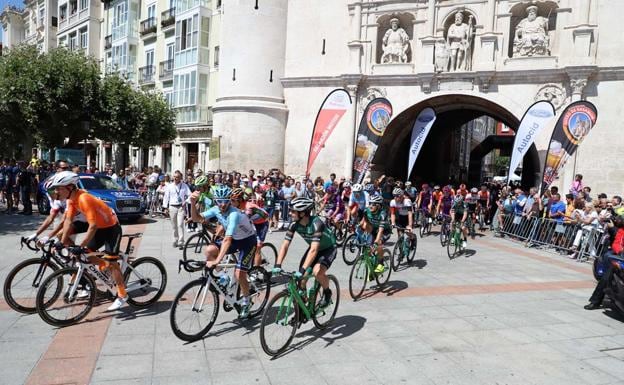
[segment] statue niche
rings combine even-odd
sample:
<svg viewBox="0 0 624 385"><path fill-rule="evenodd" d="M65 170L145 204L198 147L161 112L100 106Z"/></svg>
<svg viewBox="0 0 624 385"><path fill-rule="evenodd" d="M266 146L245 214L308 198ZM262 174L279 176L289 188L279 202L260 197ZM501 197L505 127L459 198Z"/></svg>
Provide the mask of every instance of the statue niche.
<svg viewBox="0 0 624 385"><path fill-rule="evenodd" d="M516 19L523 17L514 27L512 23L512 30L509 34L514 37L511 39L511 57L551 56L551 38L548 32L554 28L551 24L554 20L555 15L552 14L553 7L546 8L549 4L542 4L541 8L536 5L529 5L523 11L521 9L515 9L513 14L519 13ZM543 14L548 16L539 16L539 14ZM552 21L551 16L554 16Z"/></svg>
<svg viewBox="0 0 624 385"><path fill-rule="evenodd" d="M444 25L445 38L437 38L435 45L435 67L437 72L456 71L472 71L472 60L473 44L475 28L474 16L466 11L457 11L453 15Z"/></svg>
<svg viewBox="0 0 624 385"><path fill-rule="evenodd" d="M410 27L413 17L406 15L401 16L395 15L391 17L384 17L380 18L380 26L379 30L380 34L378 41L378 62L382 64L388 64L407 63L411 62L410 35L403 27L407 27L409 21ZM381 21L385 19L385 23Z"/></svg>

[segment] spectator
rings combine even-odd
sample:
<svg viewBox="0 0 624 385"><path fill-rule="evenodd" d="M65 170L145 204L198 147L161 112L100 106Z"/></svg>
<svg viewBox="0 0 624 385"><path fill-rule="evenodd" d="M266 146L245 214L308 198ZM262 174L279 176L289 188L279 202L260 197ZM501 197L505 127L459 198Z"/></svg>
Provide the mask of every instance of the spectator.
<svg viewBox="0 0 624 385"><path fill-rule="evenodd" d="M163 208L167 214L168 213L172 224L173 232L173 247L178 247L183 250L184 244L184 229L185 211L183 206L185 201L190 197L191 193L189 187L182 181L183 175L179 170L174 173L174 182L166 186L163 201Z"/></svg>
<svg viewBox="0 0 624 385"><path fill-rule="evenodd" d="M574 180L571 185L570 189L570 193L576 198L577 194L582 191L584 186L582 181L583 177L581 174L576 174Z"/></svg>
<svg viewBox="0 0 624 385"><path fill-rule="evenodd" d="M331 173L330 175L330 179L323 184L323 189L326 190L327 190L328 187L333 185L335 183L336 175L335 173Z"/></svg>
<svg viewBox="0 0 624 385"><path fill-rule="evenodd" d="M277 229L278 220L277 219L277 214L275 210L277 201L279 197L278 191L277 190L272 179L268 179L266 191L264 192L263 196L265 204L265 209L269 215L270 224L269 231L272 231L273 229Z"/></svg>
<svg viewBox="0 0 624 385"><path fill-rule="evenodd" d="M32 204L31 197L32 187L35 181L35 177L32 166L26 167L26 162L19 162L19 170L16 177L16 186L19 191L23 207L23 211L19 214L28 215L32 215Z"/></svg>
<svg viewBox="0 0 624 385"><path fill-rule="evenodd" d="M590 195L591 191L591 188L589 186L585 186L584 188L583 186L583 191L585 195L585 201L588 202L592 202L592 199Z"/></svg>
<svg viewBox="0 0 624 385"><path fill-rule="evenodd" d="M576 259L578 255L578 251L583 235L587 235L591 231L599 226L598 214L595 209L593 204L590 202L585 203L584 211L578 213L578 220L582 227L577 231L572 245L572 249L573 253L568 257L571 259ZM580 201L579 206L580 208Z"/></svg>
<svg viewBox="0 0 624 385"><path fill-rule="evenodd" d="M290 202L296 195L294 186L291 186L291 179L285 179L284 184L280 190L281 205L282 219L282 225L278 224L278 227L282 227L287 228L290 222L289 207Z"/></svg>
<svg viewBox="0 0 624 385"><path fill-rule="evenodd" d="M566 204L560 201L560 193L555 193L552 197L552 201L549 213L549 218L553 219L556 223L555 230L552 242L555 244L561 245L565 241L563 238L564 231L563 221L565 218Z"/></svg>

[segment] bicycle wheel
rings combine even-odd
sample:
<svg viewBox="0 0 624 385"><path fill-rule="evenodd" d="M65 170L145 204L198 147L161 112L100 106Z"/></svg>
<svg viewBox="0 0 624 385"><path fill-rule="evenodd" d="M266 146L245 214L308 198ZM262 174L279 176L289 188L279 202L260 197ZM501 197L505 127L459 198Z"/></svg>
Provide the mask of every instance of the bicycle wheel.
<svg viewBox="0 0 624 385"><path fill-rule="evenodd" d="M425 238L424 237L426 233L428 224L427 217L424 215L423 214L421 224L419 229L419 233L421 238Z"/></svg>
<svg viewBox="0 0 624 385"><path fill-rule="evenodd" d="M285 351L293 339L297 330L300 310L293 298L290 295L288 291L284 290L271 299L268 304L263 313L260 328L260 341L263 351L270 356L275 356Z"/></svg>
<svg viewBox="0 0 624 385"><path fill-rule="evenodd" d="M128 268L124 275L124 279L129 297L127 302L134 307L146 307L157 301L162 295L165 289L167 282L167 276L165 267L160 261L152 257L141 257L131 263L132 269Z"/></svg>
<svg viewBox="0 0 624 385"><path fill-rule="evenodd" d="M53 326L63 327L77 323L89 314L95 302L96 297L95 284L92 278L83 273L79 282L76 282L76 276L78 273L78 268L74 267L67 267L56 271L46 278L41 285L36 297L36 305L37 311L41 318L47 323Z"/></svg>
<svg viewBox="0 0 624 385"><path fill-rule="evenodd" d="M399 239L397 240L393 249L392 256L392 260L391 264L392 270L397 271L403 258L403 237L399 237Z"/></svg>
<svg viewBox="0 0 624 385"><path fill-rule="evenodd" d="M343 246L342 250L342 254L344 262L348 265L353 265L354 261L361 255L361 249L357 242L357 238L356 234L350 234L346 239Z"/></svg>
<svg viewBox="0 0 624 385"><path fill-rule="evenodd" d="M440 242L442 247L445 247L449 239L449 231L448 224L444 223L443 223L440 230Z"/></svg>
<svg viewBox="0 0 624 385"><path fill-rule="evenodd" d="M271 287L270 282L270 275L263 267L257 266L250 269L248 273L248 279L250 290L250 295L252 302L252 306L249 310L248 318L253 318L261 314L268 301ZM240 285L238 285L237 294L237 300L241 299L242 295Z"/></svg>
<svg viewBox="0 0 624 385"><path fill-rule="evenodd" d="M321 287L316 291L314 301L314 311L312 317L315 326L319 329L324 329L333 321L338 310L340 298L340 288L338 280L334 275L327 275L329 282L329 288L332 292L330 304L322 309L320 306L320 302L323 296L323 291Z"/></svg>
<svg viewBox="0 0 624 385"><path fill-rule="evenodd" d="M191 260L205 260L203 253L204 247L208 245L210 241L204 233L200 232L192 235L188 239L185 244L182 256L184 261ZM192 271L199 271L203 269L203 266L201 266L196 269Z"/></svg>
<svg viewBox="0 0 624 385"><path fill-rule="evenodd" d="M369 269L364 256L362 255L357 258L351 270L349 280L349 291L352 298L356 300L362 295L366 287L366 284L369 278Z"/></svg>
<svg viewBox="0 0 624 385"><path fill-rule="evenodd" d="M35 298L38 290L42 281L59 268L53 261L44 262L41 258L31 258L23 261L14 267L8 274L4 282L3 293L5 300L10 307L16 311L27 314L36 313Z"/></svg>
<svg viewBox="0 0 624 385"><path fill-rule="evenodd" d="M336 244L338 245L342 245L347 235L347 225L343 223L343 224L340 229L337 227L335 225L333 230L336 238Z"/></svg>
<svg viewBox="0 0 624 385"><path fill-rule="evenodd" d="M418 238L414 235L411 240L410 245L409 252L407 256L407 260L411 265L415 259L417 248L418 242Z"/></svg>
<svg viewBox="0 0 624 385"><path fill-rule="evenodd" d="M447 252L449 259L453 259L457 253L459 249L460 245L459 243L461 242L460 237L456 232L452 232L454 233L449 237L449 241L447 243Z"/></svg>
<svg viewBox="0 0 624 385"><path fill-rule="evenodd" d="M278 252L276 246L271 243L265 242L260 250L262 260L261 265L263 266L267 265L274 266L276 262L277 258L277 254Z"/></svg>
<svg viewBox="0 0 624 385"><path fill-rule="evenodd" d="M378 286L382 286L386 284L389 280L390 276L392 272L391 264L392 256L389 250L384 248L383 251L383 256L382 263L384 267L384 272L382 273L375 274L375 278Z"/></svg>
<svg viewBox="0 0 624 385"><path fill-rule="evenodd" d="M173 301L170 312L170 325L175 335L182 340L191 342L199 339L206 335L215 322L219 311L219 297L217 293L209 287L207 279L202 277L188 283L180 289Z"/></svg>

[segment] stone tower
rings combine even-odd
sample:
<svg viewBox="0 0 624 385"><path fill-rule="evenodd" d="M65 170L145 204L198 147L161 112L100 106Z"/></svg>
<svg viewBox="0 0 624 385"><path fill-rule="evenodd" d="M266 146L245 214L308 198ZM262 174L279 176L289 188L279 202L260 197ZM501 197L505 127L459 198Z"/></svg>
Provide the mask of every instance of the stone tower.
<svg viewBox="0 0 624 385"><path fill-rule="evenodd" d="M284 134L288 111L284 101L283 89L280 80L284 74L284 65L288 0L257 1L241 0L230 0L223 3L223 12L220 36L220 71L217 99L213 109L214 115L213 138L220 137L220 162L211 161L211 168L245 172L251 168L255 169L277 167L282 168L284 157Z"/></svg>

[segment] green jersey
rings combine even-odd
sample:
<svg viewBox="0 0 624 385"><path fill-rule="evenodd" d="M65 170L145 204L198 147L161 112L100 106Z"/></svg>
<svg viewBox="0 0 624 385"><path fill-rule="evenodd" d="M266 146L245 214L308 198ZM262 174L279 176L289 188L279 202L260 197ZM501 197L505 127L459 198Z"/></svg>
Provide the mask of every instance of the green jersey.
<svg viewBox="0 0 624 385"><path fill-rule="evenodd" d="M465 211L469 210L468 209L468 206L466 202L462 200L463 201L458 201L456 200L453 204L451 210L454 210L456 216L457 215L463 215Z"/></svg>
<svg viewBox="0 0 624 385"><path fill-rule="evenodd" d="M336 247L336 240L334 235L331 231L325 224L322 219L316 216L312 216L306 226L303 225L297 222L292 222L289 227L285 235L285 240L292 241L295 232L302 236L303 239L310 245L314 242L320 242L319 251Z"/></svg>
<svg viewBox="0 0 624 385"><path fill-rule="evenodd" d="M387 231L391 229L390 223L386 211L380 208L375 212L373 213L370 208L366 208L364 212L364 216L369 223L373 226L373 234L377 233L380 227Z"/></svg>

